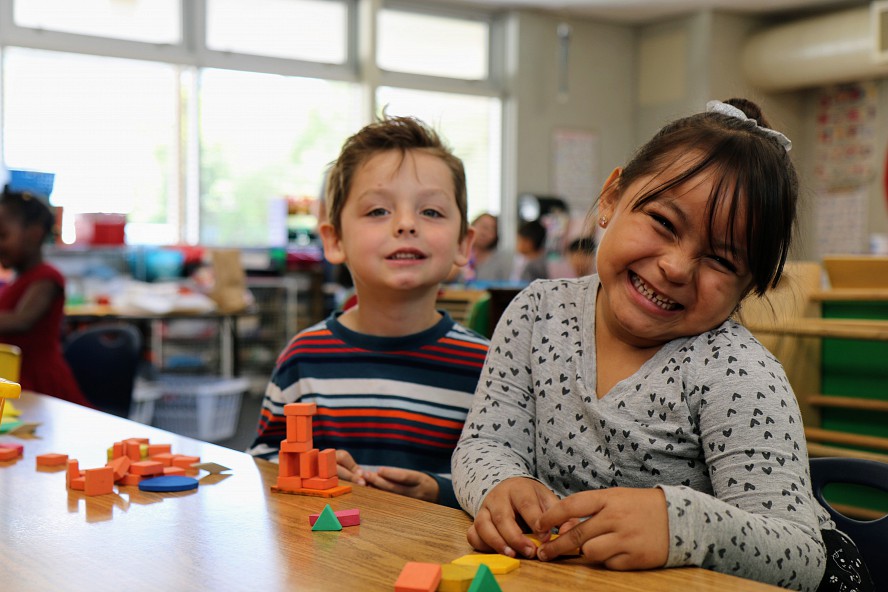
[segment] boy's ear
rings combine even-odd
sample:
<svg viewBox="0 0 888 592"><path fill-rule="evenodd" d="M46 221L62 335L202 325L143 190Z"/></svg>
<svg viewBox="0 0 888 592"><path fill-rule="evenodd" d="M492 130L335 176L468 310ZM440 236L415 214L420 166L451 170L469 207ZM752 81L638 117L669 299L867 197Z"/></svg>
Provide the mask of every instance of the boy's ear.
<svg viewBox="0 0 888 592"><path fill-rule="evenodd" d="M621 191L620 184L620 178L622 170L619 166L610 173L603 186L600 196L598 209L599 216L603 217L607 220L611 219L615 207L619 200Z"/></svg>
<svg viewBox="0 0 888 592"><path fill-rule="evenodd" d="M332 224L328 223L322 223L319 227L319 231L321 236L325 258L332 264L340 264L345 263L345 252L342 246L341 239Z"/></svg>
<svg viewBox="0 0 888 592"><path fill-rule="evenodd" d="M473 227L469 226L465 235L459 243L457 253L453 263L458 266L463 266L467 264L469 260L471 249L475 236L475 230Z"/></svg>

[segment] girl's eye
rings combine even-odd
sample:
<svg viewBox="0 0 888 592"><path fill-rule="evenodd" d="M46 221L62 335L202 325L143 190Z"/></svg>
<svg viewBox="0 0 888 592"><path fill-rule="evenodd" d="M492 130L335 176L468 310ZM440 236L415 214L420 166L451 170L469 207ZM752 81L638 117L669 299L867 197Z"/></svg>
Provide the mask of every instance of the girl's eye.
<svg viewBox="0 0 888 592"><path fill-rule="evenodd" d="M651 212L649 215L657 224L665 229L670 233L674 233L675 230L674 227L668 218L654 212Z"/></svg>
<svg viewBox="0 0 888 592"><path fill-rule="evenodd" d="M737 273L737 266L733 264L730 260L714 255L710 257L714 261L720 266L732 273Z"/></svg>

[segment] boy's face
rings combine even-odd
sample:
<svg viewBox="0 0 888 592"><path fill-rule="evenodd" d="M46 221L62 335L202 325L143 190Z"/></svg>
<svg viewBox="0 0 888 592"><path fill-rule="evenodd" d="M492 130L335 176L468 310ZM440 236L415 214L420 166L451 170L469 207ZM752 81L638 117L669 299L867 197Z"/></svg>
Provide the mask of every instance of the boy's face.
<svg viewBox="0 0 888 592"><path fill-rule="evenodd" d="M331 225L325 224L320 227L326 258L332 263L347 263L358 290L408 290L437 287L450 273L454 265L466 265L473 234L472 228L460 241L461 216L456 201L451 172L441 159L418 150L409 151L402 157L401 151L389 150L374 155L356 170L341 216L341 234L337 234Z"/></svg>

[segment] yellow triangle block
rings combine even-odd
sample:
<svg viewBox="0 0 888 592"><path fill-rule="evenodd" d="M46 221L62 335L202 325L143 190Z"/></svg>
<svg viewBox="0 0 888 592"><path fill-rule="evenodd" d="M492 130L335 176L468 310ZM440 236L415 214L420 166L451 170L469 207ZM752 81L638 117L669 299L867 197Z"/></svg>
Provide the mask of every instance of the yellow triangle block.
<svg viewBox="0 0 888 592"><path fill-rule="evenodd" d="M520 560L499 554L468 554L452 561L452 563L459 565L467 565L471 566L486 565L493 574L506 574L520 567Z"/></svg>
<svg viewBox="0 0 888 592"><path fill-rule="evenodd" d="M451 563L442 565L442 577L436 592L467 592L478 570L478 565L462 565Z"/></svg>

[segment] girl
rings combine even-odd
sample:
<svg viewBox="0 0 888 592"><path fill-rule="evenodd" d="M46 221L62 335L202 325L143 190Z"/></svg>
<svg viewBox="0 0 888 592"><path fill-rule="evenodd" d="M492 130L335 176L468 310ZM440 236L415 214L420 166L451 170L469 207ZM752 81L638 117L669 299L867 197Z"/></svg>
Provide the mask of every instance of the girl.
<svg viewBox="0 0 888 592"><path fill-rule="evenodd" d="M498 250L499 237L498 232L498 218L491 213L481 213L470 224L475 230L475 238L470 256L469 264L463 269L464 281L479 283L508 281L511 270L511 257L505 252Z"/></svg>
<svg viewBox="0 0 888 592"><path fill-rule="evenodd" d="M549 560L578 548L588 561L618 570L694 565L799 590L869 590L872 586L854 545L838 531L811 494L806 443L796 400L779 362L743 327L729 318L749 292L762 295L779 281L789 248L798 192L797 176L787 153L791 145L787 137L770 129L754 103L734 98L726 103L710 102L706 112L672 122L655 135L623 169L616 169L605 183L599 202L599 225L605 229L598 250L596 275L580 279L537 281L515 298L498 324L470 415L452 460L453 482L459 503L476 518L467 538L476 549ZM524 533L529 529L544 543L537 549ZM556 527L564 535L554 540L547 534Z"/></svg>
<svg viewBox="0 0 888 592"><path fill-rule="evenodd" d="M63 356L61 346L61 327L64 303L64 278L55 268L43 262L42 245L54 226L54 217L48 205L40 198L29 193L11 192L5 187L0 199L0 264L16 273L15 280L0 291L0 341L18 346L22 352L20 382L23 389L43 393L86 406L91 406L82 394L70 369Z"/></svg>

